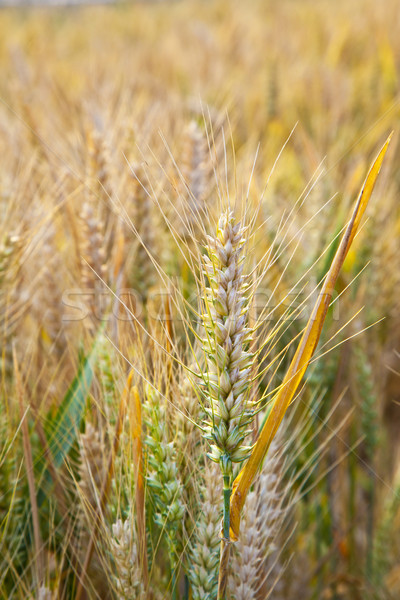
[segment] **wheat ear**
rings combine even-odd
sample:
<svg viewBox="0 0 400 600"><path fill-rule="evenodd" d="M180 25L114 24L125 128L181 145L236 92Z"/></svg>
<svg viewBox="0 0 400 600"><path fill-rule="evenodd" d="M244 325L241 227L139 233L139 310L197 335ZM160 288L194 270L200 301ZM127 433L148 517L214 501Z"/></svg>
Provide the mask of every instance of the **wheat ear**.
<svg viewBox="0 0 400 600"><path fill-rule="evenodd" d="M119 600L130 600L133 598L140 600L144 597L144 591L143 584L141 580L141 571L139 561L137 545L134 538L134 519L130 516L124 521L118 519L112 526L113 536L111 540L111 548L114 560L116 572L115 581Z"/></svg>
<svg viewBox="0 0 400 600"><path fill-rule="evenodd" d="M152 389L147 389L146 400L143 407L147 433L146 442L148 450L148 466L147 483L153 499L155 512L155 521L165 534L171 568L172 590L172 599L175 600L177 592L176 585L182 534L182 524L186 508L183 500L184 488L180 478L177 453L173 441L170 440L167 423L165 406L159 393Z"/></svg>
<svg viewBox="0 0 400 600"><path fill-rule="evenodd" d="M237 600L246 600L250 598L256 598L264 581L264 573L265 561L274 549L274 542L279 530L284 513L281 506L281 499L282 491L280 487L281 458L282 454L278 435L272 443L255 486L248 496L243 515L243 532L236 545L237 552L233 555L232 568L232 575L229 582L231 597Z"/></svg>
<svg viewBox="0 0 400 600"><path fill-rule="evenodd" d="M154 253L155 244L154 233L155 228L154 223L151 199L144 185L146 174L142 164L136 164L132 166L132 173L130 177L130 181L132 208L132 221L137 239L136 251L130 277L130 283L140 296L142 302L146 304L150 289L154 286L156 272L151 257Z"/></svg>
<svg viewBox="0 0 400 600"><path fill-rule="evenodd" d="M188 575L190 581L193 600L210 600L216 597L217 591L220 535L219 526L221 518L220 502L222 487L216 464L206 467L201 493L201 512L197 519L195 531L189 552L190 564Z"/></svg>
<svg viewBox="0 0 400 600"><path fill-rule="evenodd" d="M106 256L104 244L104 225L102 221L99 217L93 202L94 199L91 195L90 198L84 202L80 215L82 226L81 242L82 270L82 284L85 291L90 294L89 307L92 319L89 327L93 327L93 318L101 318L103 311L101 300L99 293L102 288L101 279L105 277L106 271Z"/></svg>

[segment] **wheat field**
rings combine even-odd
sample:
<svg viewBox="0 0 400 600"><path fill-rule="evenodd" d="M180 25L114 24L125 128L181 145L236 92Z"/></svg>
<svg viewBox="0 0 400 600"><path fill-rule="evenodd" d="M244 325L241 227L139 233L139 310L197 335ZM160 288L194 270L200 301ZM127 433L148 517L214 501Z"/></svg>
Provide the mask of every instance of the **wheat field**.
<svg viewBox="0 0 400 600"><path fill-rule="evenodd" d="M400 14L397 1L347 0L216 1L184 0L92 6L2 8L0 14L0 383L0 598L34 600L396 600L400 594L400 187L398 122L400 115Z"/></svg>

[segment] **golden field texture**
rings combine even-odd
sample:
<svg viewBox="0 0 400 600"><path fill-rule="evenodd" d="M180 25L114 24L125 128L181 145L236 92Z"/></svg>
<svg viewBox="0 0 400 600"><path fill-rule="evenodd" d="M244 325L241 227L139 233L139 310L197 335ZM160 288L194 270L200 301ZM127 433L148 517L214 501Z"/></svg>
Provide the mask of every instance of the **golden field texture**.
<svg viewBox="0 0 400 600"><path fill-rule="evenodd" d="M0 369L0 597L5 599L246 600L391 600L400 596L400 212L399 141L400 16L397 0L250 2L184 2L142 3L102 7L5 9L0 12Z"/></svg>

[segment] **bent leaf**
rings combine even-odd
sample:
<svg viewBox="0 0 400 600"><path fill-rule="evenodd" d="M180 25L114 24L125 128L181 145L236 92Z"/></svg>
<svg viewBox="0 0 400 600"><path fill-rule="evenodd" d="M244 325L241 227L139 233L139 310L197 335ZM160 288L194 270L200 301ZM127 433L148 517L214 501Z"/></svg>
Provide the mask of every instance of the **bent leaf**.
<svg viewBox="0 0 400 600"><path fill-rule="evenodd" d="M255 476L263 461L273 438L297 390L317 346L328 309L332 299L333 290L341 268L354 238L371 195L392 135L391 133L371 167L362 187L350 220L334 257L311 315L283 381L271 402L271 409L248 460L234 481L230 505L230 516L231 538L237 541L239 533L241 512L248 492Z"/></svg>

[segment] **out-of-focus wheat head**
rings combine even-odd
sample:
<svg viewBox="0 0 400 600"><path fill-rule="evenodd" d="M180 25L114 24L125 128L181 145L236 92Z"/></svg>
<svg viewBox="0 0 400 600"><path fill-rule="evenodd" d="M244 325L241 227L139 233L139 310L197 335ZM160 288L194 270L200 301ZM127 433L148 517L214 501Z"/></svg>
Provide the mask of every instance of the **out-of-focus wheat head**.
<svg viewBox="0 0 400 600"><path fill-rule="evenodd" d="M192 586L192 592L194 600L202 600L215 597L217 593L220 535L220 525L222 514L220 502L222 493L222 483L217 464L207 464L201 476L200 491L199 515L196 516L196 524L190 542L188 576Z"/></svg>
<svg viewBox="0 0 400 600"><path fill-rule="evenodd" d="M146 172L143 166L139 164L134 164L130 167L131 171L129 178L129 202L133 205L130 209L132 227L136 238L133 248L129 278L129 283L139 295L139 300L146 304L148 296L154 285L156 280L156 272L152 259L155 253L155 223L153 215L152 203L152 199L146 186L147 182Z"/></svg>
<svg viewBox="0 0 400 600"><path fill-rule="evenodd" d="M122 600L128 600L133 597L139 600L144 597L144 588L141 576L137 547L137 543L135 540L135 526L132 517L125 520L119 519L112 525L112 544L111 549L116 568L115 580L118 596Z"/></svg>
<svg viewBox="0 0 400 600"><path fill-rule="evenodd" d="M284 482L282 476L283 468L282 447L278 436L272 444L254 488L248 496L243 515L243 533L236 545L232 563L232 574L229 585L232 597L238 600L243 600L247 598L258 598L263 591L263 585L268 577L268 584L273 588L278 582L269 577L267 558L276 551L277 538L285 515L282 504ZM273 590L270 594L273 598Z"/></svg>

